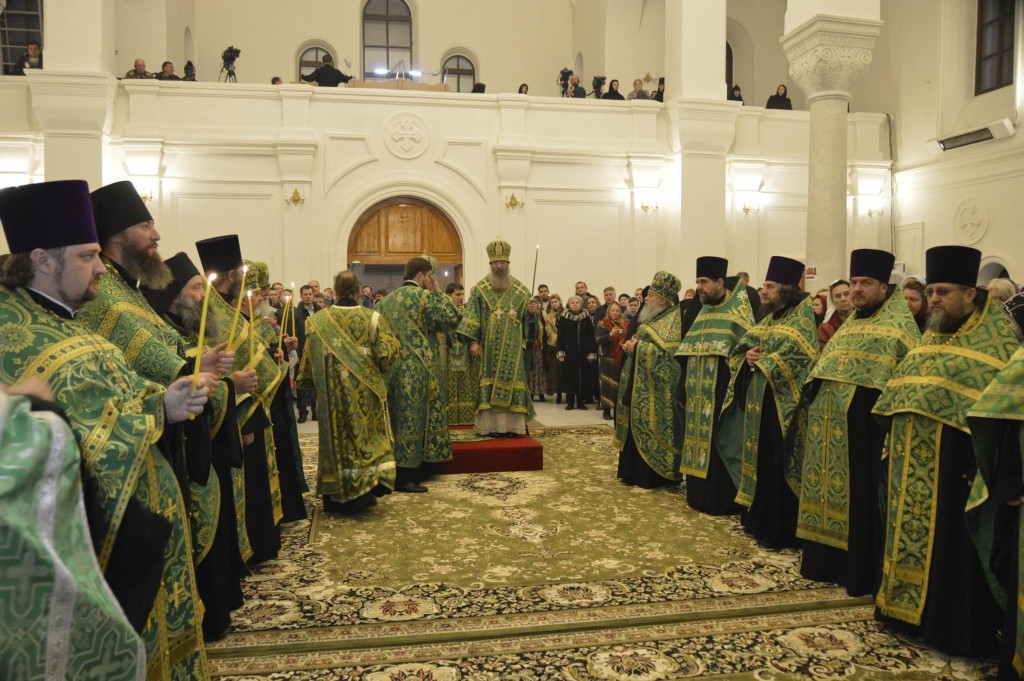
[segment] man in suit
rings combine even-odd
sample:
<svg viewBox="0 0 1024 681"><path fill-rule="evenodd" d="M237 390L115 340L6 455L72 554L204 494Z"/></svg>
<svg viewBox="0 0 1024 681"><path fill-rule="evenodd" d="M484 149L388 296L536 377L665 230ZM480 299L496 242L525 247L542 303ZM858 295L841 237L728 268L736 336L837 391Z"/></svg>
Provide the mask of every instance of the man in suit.
<svg viewBox="0 0 1024 681"><path fill-rule="evenodd" d="M333 66L333 57L329 54L325 54L322 58L323 64L312 73L301 77L304 81L309 82L321 87L336 87L341 83L346 83L354 77L344 74Z"/></svg>
<svg viewBox="0 0 1024 681"><path fill-rule="evenodd" d="M314 287L308 284L300 287L300 304L295 308L296 336L298 340L298 354L300 367L305 346L306 334L305 330L306 320L316 312L317 308L314 303ZM307 419L307 409L311 411L313 420L317 421L316 410L316 394L314 390L308 390L299 388L297 403L298 412L298 423L304 423Z"/></svg>

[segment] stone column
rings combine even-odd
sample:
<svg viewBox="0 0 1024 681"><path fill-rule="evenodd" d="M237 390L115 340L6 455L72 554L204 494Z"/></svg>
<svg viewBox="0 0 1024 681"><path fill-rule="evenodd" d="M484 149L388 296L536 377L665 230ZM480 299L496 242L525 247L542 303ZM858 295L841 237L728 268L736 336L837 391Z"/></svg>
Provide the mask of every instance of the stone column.
<svg viewBox="0 0 1024 681"><path fill-rule="evenodd" d="M848 108L851 92L860 76L871 62L873 49L882 25L881 21L859 17L814 14L783 36L782 43L790 64L789 75L806 94L810 112L810 147L808 194L806 264L818 267L819 282L826 283L845 275L847 270L847 166Z"/></svg>

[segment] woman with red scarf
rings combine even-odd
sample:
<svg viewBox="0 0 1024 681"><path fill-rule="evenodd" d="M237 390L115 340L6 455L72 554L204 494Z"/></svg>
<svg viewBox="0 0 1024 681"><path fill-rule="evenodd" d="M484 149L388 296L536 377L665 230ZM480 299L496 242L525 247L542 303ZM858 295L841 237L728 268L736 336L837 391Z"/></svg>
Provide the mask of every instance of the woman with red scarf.
<svg viewBox="0 0 1024 681"><path fill-rule="evenodd" d="M600 392L604 419L609 420L613 418L611 411L615 406L618 394L618 385L622 362L622 346L630 324L622 318L621 306L616 302L608 303L606 316L596 326L596 340L599 350Z"/></svg>

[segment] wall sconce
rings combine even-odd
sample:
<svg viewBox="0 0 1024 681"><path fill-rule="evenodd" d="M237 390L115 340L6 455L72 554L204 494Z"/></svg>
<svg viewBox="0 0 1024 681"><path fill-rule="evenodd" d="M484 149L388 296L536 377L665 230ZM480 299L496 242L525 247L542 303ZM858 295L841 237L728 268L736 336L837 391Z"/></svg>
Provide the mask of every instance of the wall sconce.
<svg viewBox="0 0 1024 681"><path fill-rule="evenodd" d="M760 206L756 204L752 205L748 203L744 203L742 209L743 213L748 216L752 211L754 214L758 214L760 210Z"/></svg>
<svg viewBox="0 0 1024 681"><path fill-rule="evenodd" d="M284 202L287 205L297 206L301 204L304 204L305 200L300 194L298 189L296 187L293 192L291 196L285 199Z"/></svg>
<svg viewBox="0 0 1024 681"><path fill-rule="evenodd" d="M660 206L657 203L651 204L644 202L640 203L640 209L646 214L652 211L656 212Z"/></svg>
<svg viewBox="0 0 1024 681"><path fill-rule="evenodd" d="M515 194L511 193L509 197L506 201L504 205L508 208L514 210L517 208L524 208L525 204L517 198Z"/></svg>
<svg viewBox="0 0 1024 681"><path fill-rule="evenodd" d="M145 203L147 203L153 200L153 195L149 192L141 192L139 195L140 199Z"/></svg>
<svg viewBox="0 0 1024 681"><path fill-rule="evenodd" d="M880 217L884 215L885 209L881 207L877 208L872 207L868 209L867 214L869 218Z"/></svg>

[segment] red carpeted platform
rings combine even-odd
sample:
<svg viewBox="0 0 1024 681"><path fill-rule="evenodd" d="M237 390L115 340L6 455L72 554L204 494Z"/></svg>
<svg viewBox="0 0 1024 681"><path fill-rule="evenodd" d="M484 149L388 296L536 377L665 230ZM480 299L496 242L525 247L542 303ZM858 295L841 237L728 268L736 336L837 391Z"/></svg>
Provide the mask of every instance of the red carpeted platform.
<svg viewBox="0 0 1024 681"><path fill-rule="evenodd" d="M543 446L535 440L527 436L511 438L501 438L470 442L453 442L454 459L442 465L441 474L449 474L543 470Z"/></svg>

